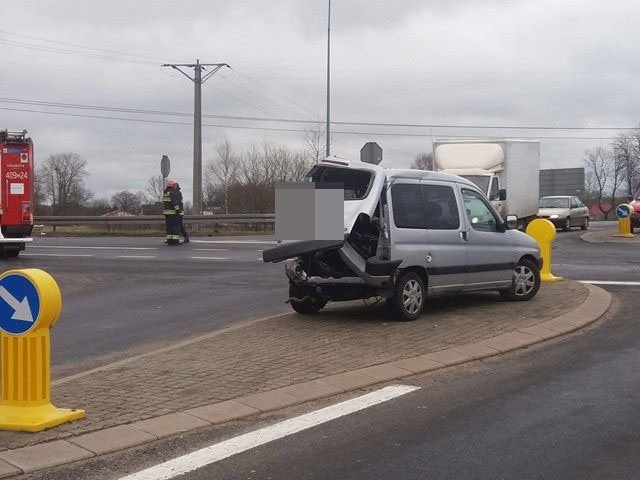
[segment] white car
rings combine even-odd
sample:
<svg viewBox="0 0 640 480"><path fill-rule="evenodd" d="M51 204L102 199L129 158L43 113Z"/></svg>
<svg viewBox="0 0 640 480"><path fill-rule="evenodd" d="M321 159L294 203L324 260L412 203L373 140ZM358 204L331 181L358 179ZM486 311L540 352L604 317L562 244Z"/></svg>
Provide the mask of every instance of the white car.
<svg viewBox="0 0 640 480"><path fill-rule="evenodd" d="M566 232L572 227L578 226L583 230L587 230L589 225L589 209L575 196L545 196L540 199L538 217L550 220L557 228L561 228Z"/></svg>

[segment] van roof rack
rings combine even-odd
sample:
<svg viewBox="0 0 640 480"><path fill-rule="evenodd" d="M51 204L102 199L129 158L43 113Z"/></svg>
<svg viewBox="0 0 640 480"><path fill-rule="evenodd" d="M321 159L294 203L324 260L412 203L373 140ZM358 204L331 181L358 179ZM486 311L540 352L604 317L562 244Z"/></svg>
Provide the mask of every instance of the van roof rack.
<svg viewBox="0 0 640 480"><path fill-rule="evenodd" d="M26 144L28 141L27 130L17 131L11 131L4 129L6 130L0 130L0 143L17 143Z"/></svg>

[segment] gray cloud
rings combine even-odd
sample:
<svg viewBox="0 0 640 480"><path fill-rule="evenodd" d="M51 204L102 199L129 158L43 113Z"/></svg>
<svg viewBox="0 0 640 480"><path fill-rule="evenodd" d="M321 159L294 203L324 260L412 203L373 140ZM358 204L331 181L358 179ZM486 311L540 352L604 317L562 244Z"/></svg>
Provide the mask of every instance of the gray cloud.
<svg viewBox="0 0 640 480"><path fill-rule="evenodd" d="M334 120L416 123L580 125L635 125L639 122L640 99L635 93L640 52L634 20L640 16L640 6L634 2L568 4L548 0L512 2L333 0L332 107ZM92 2L61 0L56 2L8 0L0 30L139 55L130 63L23 48L26 43L79 51L75 48L0 34L3 51L2 96L189 113L192 107L192 85L178 73L159 67L162 61L226 61L235 69L215 76L204 87L204 113L323 119L326 42L326 1L279 1L116 1ZM161 154L171 155L174 173L190 196L192 127L56 116L0 110L0 128L28 129L35 140L39 160L54 152L72 150L88 158L90 167L89 186L101 197L122 189L143 189L145 178L156 172ZM430 149L430 138L455 133L535 136L537 132L402 129L425 136L334 135L334 152L345 157L356 157L363 142L376 139L385 149L385 164L405 167L416 153ZM225 136L241 148L267 140L301 147L301 134L215 128L204 129L204 154L207 159ZM607 140L542 140L543 166L579 166L583 150ZM382 132L401 130L368 127L335 127L339 130ZM611 132L556 132L573 136L612 136ZM139 118L189 122L191 118L135 116ZM205 123L230 124L235 122L207 119ZM122 57L93 51L98 57ZM272 126L263 122L234 124Z"/></svg>

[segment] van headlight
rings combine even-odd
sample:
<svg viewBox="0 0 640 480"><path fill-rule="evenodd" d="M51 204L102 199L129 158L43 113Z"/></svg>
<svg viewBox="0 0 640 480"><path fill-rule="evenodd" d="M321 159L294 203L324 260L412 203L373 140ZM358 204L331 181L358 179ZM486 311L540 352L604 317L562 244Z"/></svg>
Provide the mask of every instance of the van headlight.
<svg viewBox="0 0 640 480"><path fill-rule="evenodd" d="M552 214L554 215L550 215L549 218L550 219L557 219L559 216L556 214Z"/></svg>

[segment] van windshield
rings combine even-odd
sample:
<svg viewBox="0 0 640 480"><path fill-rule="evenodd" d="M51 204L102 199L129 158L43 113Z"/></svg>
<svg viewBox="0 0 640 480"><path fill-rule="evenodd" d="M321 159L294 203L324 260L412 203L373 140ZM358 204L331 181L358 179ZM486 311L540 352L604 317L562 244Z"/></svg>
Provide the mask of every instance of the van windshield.
<svg viewBox="0 0 640 480"><path fill-rule="evenodd" d="M491 176L485 175L463 175L463 178L467 179L473 183L486 195L488 195L488 189Z"/></svg>
<svg viewBox="0 0 640 480"><path fill-rule="evenodd" d="M308 175L309 180L316 183L339 183L343 185L344 191L344 200L360 200L366 198L373 176L371 171L344 168L321 166L316 166L311 169Z"/></svg>

